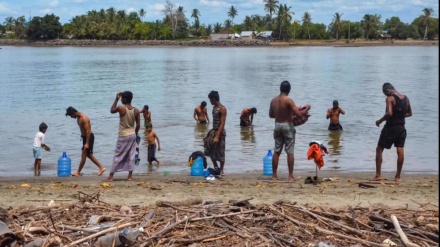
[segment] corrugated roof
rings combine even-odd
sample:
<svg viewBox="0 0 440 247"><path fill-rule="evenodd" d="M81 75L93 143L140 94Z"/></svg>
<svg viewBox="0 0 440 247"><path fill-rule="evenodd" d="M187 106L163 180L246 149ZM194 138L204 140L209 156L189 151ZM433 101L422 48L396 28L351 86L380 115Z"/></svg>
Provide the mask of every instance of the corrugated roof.
<svg viewBox="0 0 440 247"><path fill-rule="evenodd" d="M242 31L240 35L242 37L246 37L251 36L255 33L252 31Z"/></svg>

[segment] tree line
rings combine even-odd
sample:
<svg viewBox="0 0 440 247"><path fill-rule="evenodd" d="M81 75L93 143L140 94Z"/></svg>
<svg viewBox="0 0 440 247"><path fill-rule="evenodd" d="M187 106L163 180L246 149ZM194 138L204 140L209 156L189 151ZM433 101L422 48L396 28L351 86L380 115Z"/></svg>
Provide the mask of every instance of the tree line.
<svg viewBox="0 0 440 247"><path fill-rule="evenodd" d="M199 18L201 14L198 9L190 10L190 14L186 15L187 11L182 7L167 0L163 11L163 19L150 22L142 20L148 14L145 9L129 12L118 10L112 7L107 9L92 10L82 15L75 16L67 23L63 25L59 22L59 17L53 14L47 14L42 17L36 16L28 20L23 16L16 18L8 16L0 27L0 37L12 39L46 40L60 38L89 39L116 40L179 40L191 38L207 38L214 33L241 33L241 31L271 31L275 40L290 41L297 39L315 39L319 40L334 39L354 39L363 38L369 40L379 39L381 34L389 34L394 39L424 39L431 40L438 37L439 30L438 18L434 18L434 10L430 8L421 9L421 14L410 23L403 23L398 16L394 16L382 22L380 14L365 14L361 20L357 21L343 20L343 13L335 12L331 23L327 25L320 23L313 23L311 13L307 12L302 14L301 20L294 20L292 7L275 0L264 0L265 15L257 15L245 16L243 23L233 23L240 10L232 5L227 11L228 18L223 22L218 22L210 24L201 24Z"/></svg>

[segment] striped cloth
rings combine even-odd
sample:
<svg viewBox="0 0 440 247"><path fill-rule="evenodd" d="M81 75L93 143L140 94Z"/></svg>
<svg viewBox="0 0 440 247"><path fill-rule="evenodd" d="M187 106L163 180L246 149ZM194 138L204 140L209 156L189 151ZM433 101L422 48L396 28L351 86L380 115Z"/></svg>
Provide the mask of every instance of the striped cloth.
<svg viewBox="0 0 440 247"><path fill-rule="evenodd" d="M119 136L116 144L115 153L111 170L111 173L123 171L134 171L136 149L138 146L136 140L136 133L128 136Z"/></svg>

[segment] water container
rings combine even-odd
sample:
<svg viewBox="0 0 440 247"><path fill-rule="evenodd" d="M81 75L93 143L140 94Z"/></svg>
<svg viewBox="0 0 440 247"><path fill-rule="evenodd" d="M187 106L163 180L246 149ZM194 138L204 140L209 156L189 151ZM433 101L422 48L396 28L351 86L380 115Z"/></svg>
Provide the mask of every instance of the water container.
<svg viewBox="0 0 440 247"><path fill-rule="evenodd" d="M190 171L191 176L204 176L204 162L202 157L198 157L194 162L191 167L191 173Z"/></svg>
<svg viewBox="0 0 440 247"><path fill-rule="evenodd" d="M263 175L267 176L271 176L273 175L272 166L272 160L273 156L271 150L270 151L269 149L267 154L263 159Z"/></svg>
<svg viewBox="0 0 440 247"><path fill-rule="evenodd" d="M57 173L59 177L70 177L71 175L71 160L68 156L67 158L66 152L63 152L63 154L58 160L58 171Z"/></svg>

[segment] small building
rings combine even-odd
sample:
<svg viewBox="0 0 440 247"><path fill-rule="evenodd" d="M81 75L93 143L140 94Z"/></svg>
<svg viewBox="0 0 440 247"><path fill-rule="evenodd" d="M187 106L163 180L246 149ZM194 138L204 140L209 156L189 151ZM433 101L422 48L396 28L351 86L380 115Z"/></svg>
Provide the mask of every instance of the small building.
<svg viewBox="0 0 440 247"><path fill-rule="evenodd" d="M382 40L391 40L392 39L392 35L388 34L382 34L381 32L380 36Z"/></svg>
<svg viewBox="0 0 440 247"><path fill-rule="evenodd" d="M220 40L229 39L229 34L225 33L227 34L216 33L214 34L210 34L210 39L213 40Z"/></svg>
<svg viewBox="0 0 440 247"><path fill-rule="evenodd" d="M210 34L210 39L214 41L217 40L234 39L240 39L240 35L236 33L229 33L231 34L225 33L218 33L214 34Z"/></svg>
<svg viewBox="0 0 440 247"><path fill-rule="evenodd" d="M273 41L272 31L261 31L263 32L258 32L255 37L257 39L263 40L271 42Z"/></svg>
<svg viewBox="0 0 440 247"><path fill-rule="evenodd" d="M240 38L246 40L250 40L252 39L256 37L254 36L256 36L254 31L242 31L240 35L242 37Z"/></svg>

